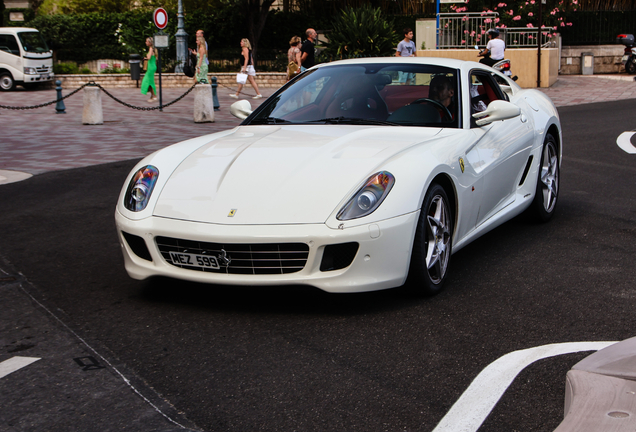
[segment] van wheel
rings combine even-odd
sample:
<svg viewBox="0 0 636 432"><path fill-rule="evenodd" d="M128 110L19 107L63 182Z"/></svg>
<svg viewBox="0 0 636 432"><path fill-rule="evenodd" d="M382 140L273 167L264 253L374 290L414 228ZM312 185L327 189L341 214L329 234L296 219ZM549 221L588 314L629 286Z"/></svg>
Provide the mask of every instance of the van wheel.
<svg viewBox="0 0 636 432"><path fill-rule="evenodd" d="M0 90L3 91L10 91L14 89L15 87L15 82L11 74L7 72L5 72L0 74Z"/></svg>

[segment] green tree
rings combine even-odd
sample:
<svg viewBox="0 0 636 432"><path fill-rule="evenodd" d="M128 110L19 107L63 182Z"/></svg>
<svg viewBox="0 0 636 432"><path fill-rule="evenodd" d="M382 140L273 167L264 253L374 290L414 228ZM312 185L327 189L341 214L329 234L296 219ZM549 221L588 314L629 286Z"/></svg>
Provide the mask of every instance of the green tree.
<svg viewBox="0 0 636 432"><path fill-rule="evenodd" d="M326 43L325 55L340 58L348 58L362 56L391 56L400 38L393 29L393 22L385 20L381 15L381 8L374 8L368 5L358 8L346 8L333 22L333 27L326 35L330 42Z"/></svg>

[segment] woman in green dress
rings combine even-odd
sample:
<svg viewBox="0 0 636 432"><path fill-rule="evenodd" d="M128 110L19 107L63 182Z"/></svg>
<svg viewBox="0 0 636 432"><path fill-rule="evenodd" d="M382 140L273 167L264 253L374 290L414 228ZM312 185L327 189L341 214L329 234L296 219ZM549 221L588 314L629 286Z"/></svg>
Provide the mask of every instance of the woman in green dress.
<svg viewBox="0 0 636 432"><path fill-rule="evenodd" d="M197 64L195 78L195 83L200 83L207 84L208 66L206 61L207 55L206 43L204 37L200 35L196 37L197 49Z"/></svg>
<svg viewBox="0 0 636 432"><path fill-rule="evenodd" d="M156 87L155 82L154 75L156 71L156 59L155 52L156 50L154 46L153 38L149 37L146 40L146 44L149 48L148 54L145 58L147 61L147 69L142 82L141 87L141 94L146 95L150 90L151 96L148 102L153 102L157 100L156 91Z"/></svg>

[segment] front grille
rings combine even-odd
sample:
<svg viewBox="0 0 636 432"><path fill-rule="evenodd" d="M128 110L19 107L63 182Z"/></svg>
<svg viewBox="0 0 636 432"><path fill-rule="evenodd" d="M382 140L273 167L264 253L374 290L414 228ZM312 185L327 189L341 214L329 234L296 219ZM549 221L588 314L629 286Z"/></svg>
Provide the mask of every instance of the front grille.
<svg viewBox="0 0 636 432"><path fill-rule="evenodd" d="M49 73L50 71L48 66L44 66L42 67L36 67L37 74L38 73L40 74L45 73Z"/></svg>
<svg viewBox="0 0 636 432"><path fill-rule="evenodd" d="M234 274L252 274L257 275L294 273L302 270L306 263L309 252L309 245L302 243L237 244L226 244L203 242L165 237L156 237L155 241L159 250L166 262L178 267L197 271ZM220 264L223 260L218 258L222 256L229 258L230 262L226 266L221 264L219 269L195 266L174 262L171 257L170 252L202 256L215 257Z"/></svg>

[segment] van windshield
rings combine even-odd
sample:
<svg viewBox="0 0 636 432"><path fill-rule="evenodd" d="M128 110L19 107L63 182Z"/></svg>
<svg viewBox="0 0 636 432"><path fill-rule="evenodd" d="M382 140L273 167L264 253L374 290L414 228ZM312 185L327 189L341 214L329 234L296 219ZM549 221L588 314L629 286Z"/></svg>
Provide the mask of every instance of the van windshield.
<svg viewBox="0 0 636 432"><path fill-rule="evenodd" d="M23 47L26 52L37 53L44 53L49 52L49 48L39 32L20 32L18 36Z"/></svg>

